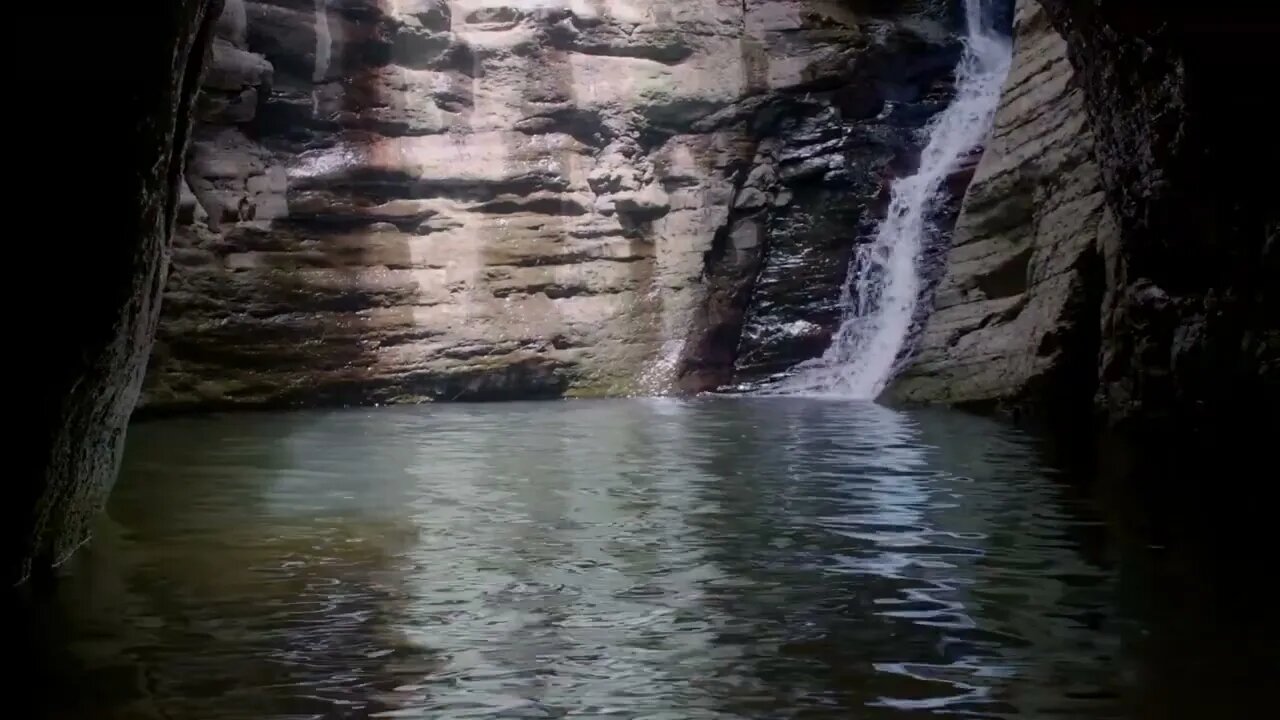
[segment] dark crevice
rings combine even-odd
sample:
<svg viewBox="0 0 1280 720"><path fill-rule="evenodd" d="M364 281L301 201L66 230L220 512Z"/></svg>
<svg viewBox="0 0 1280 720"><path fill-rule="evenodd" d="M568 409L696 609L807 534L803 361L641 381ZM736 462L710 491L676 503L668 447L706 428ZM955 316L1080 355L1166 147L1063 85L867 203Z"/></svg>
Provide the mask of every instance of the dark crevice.
<svg viewBox="0 0 1280 720"><path fill-rule="evenodd" d="M975 277L975 283L987 299L1000 299L1025 293L1028 285L1028 267L1034 249L1028 246L1002 262L995 268L988 272Z"/></svg>

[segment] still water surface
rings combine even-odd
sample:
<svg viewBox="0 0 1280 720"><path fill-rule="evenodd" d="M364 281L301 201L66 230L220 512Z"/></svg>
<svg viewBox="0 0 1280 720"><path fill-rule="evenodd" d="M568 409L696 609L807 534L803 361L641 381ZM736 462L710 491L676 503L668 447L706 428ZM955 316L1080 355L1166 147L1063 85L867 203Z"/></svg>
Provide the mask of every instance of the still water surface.
<svg viewBox="0 0 1280 720"><path fill-rule="evenodd" d="M45 654L36 660L49 717L78 718L596 718L695 720L715 718L922 718L938 716L1057 718L1169 718L1216 689L1187 690L1163 653L1180 622L1150 612L1153 587L1131 572L1091 507L1042 462L1032 439L988 420L944 412L901 413L870 404L794 399L717 399L482 405L223 416L144 423L133 428L122 478L95 543L67 571L59 602L37 623Z"/></svg>

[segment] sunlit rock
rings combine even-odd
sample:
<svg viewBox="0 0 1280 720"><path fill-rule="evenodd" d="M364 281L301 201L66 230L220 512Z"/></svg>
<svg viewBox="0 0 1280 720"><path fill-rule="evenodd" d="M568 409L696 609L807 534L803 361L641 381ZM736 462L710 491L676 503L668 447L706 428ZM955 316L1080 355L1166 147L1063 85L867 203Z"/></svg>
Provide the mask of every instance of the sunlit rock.
<svg viewBox="0 0 1280 720"><path fill-rule="evenodd" d="M788 283L763 282L758 299L767 308L789 307L779 322L804 321L829 330L835 318L812 300L842 282L856 227L893 159L912 152L916 131L945 94L957 47L949 14L929 5L863 13L818 0L679 0L521 3L479 0L310 3L251 0L228 9L186 178L200 209L184 215L145 404L152 409L249 404L420 401L506 393L508 397L665 392L697 365L707 342L737 345L741 322L713 332L704 309L717 303L717 237L733 235L744 278L797 252L823 258ZM813 351L749 354L786 365ZM890 105L904 109L877 121L857 113ZM738 292L731 301L740 320L752 296Z"/></svg>

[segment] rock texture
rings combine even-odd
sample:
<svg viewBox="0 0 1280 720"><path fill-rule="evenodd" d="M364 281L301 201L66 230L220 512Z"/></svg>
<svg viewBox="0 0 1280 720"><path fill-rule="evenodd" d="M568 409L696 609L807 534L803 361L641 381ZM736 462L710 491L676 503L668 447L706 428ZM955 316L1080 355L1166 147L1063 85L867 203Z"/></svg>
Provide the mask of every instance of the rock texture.
<svg viewBox="0 0 1280 720"><path fill-rule="evenodd" d="M880 3L839 0L705 0L496 2L492 0L255 0L230 3L222 21L187 173L189 192L146 397L148 410L238 405L502 398L661 392L683 374L694 390L728 381L738 360L764 371L820 351L838 315L834 306L854 235L894 163L909 162L918 129L945 99L956 52L954 7L945 2ZM789 328L785 337L767 336L778 323Z"/></svg>
<svg viewBox="0 0 1280 720"><path fill-rule="evenodd" d="M1119 226L1119 242L1105 250L1106 281L1102 310L1102 348L1097 386L1099 406L1113 422L1133 421L1150 429L1173 427L1250 432L1280 426L1280 215L1274 197L1276 184L1264 178L1279 157L1267 94L1256 92L1255 78L1276 73L1275 41L1280 38L1280 18L1270 4L1228 0L1206 7L1176 3L1058 0L1044 1L1066 38L1073 64L1083 79L1108 201Z"/></svg>
<svg viewBox="0 0 1280 720"><path fill-rule="evenodd" d="M890 391L897 400L992 406L1017 412L1029 401L1037 412L1048 412L1092 394L1098 343L1098 306L1101 302L1102 248L1115 244L1116 228L1107 208L1082 89L1069 62L1065 42L1038 1L1023 0L1016 9L1014 59L991 135L964 202L946 261L946 270L914 362Z"/></svg>
<svg viewBox="0 0 1280 720"><path fill-rule="evenodd" d="M18 57L41 58L41 70L14 74L15 94L35 112L12 149L13 170L23 177L16 190L19 207L43 225L44 237L19 247L18 267L55 269L65 297L51 299L49 288L25 289L17 334L26 350L18 359L29 367L18 384L19 433L12 443L16 458L4 494L3 580L8 586L49 570L85 541L89 522L114 482L127 420L137 397L156 322L164 272L164 254L173 224L186 137L215 2L203 0L151 0L135 3L126 23L113 8L103 12L88 10L69 22L64 15L24 9L24 24L9 39ZM89 173L95 178L91 192L72 193L70 184ZM118 83L85 77L87 58ZM58 46L75 52L50 52L48 27L58 27ZM79 227L59 221L70 213L84 221Z"/></svg>
<svg viewBox="0 0 1280 720"><path fill-rule="evenodd" d="M888 29L876 42L829 70L827 80L801 97L782 93L762 98L764 111L754 123L753 158L741 174L731 212L706 257L707 297L699 309L680 369L682 388L695 392L731 385L748 386L822 353L840 323L840 296L855 245L871 239L887 205L889 179L910 170L925 139L919 130L949 102L953 72L960 46L936 24L932 34L921 34L918 25L903 22Z"/></svg>
<svg viewBox="0 0 1280 720"><path fill-rule="evenodd" d="M1251 86L1251 77L1275 65L1269 41L1277 36L1274 11L1260 4L1231 0L1209 7L1116 0L1021 0L1019 54L991 152L967 201L950 267L919 361L895 389L897 396L915 400L1019 405L1056 413L1098 411L1108 420L1152 433L1211 431L1217 437L1256 433L1278 423L1280 365L1280 253L1273 184L1262 178L1277 158L1274 131L1264 126L1266 96Z"/></svg>

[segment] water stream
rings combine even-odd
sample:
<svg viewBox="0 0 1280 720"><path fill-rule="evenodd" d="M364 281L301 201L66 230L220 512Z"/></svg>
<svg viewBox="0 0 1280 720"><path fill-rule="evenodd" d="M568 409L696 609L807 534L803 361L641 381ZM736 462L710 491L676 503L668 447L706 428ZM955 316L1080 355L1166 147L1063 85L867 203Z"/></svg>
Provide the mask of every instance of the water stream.
<svg viewBox="0 0 1280 720"><path fill-rule="evenodd" d="M931 223L942 200L944 182L983 141L992 123L1011 58L1011 43L994 27L990 0L965 0L967 28L964 51L956 72L956 94L950 105L931 122L927 130L929 138L916 173L893 181L889 209L873 241L858 247L841 300L845 313L840 327L824 356L801 365L777 390L794 395L820 394L872 400L887 386L904 354L923 290L921 259L927 242L936 235Z"/></svg>

